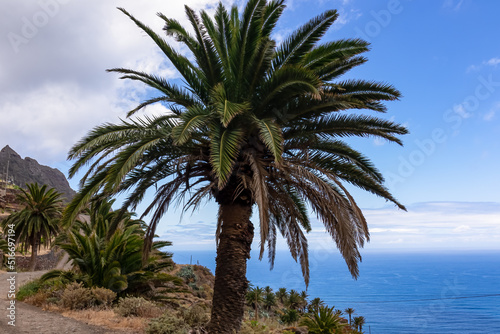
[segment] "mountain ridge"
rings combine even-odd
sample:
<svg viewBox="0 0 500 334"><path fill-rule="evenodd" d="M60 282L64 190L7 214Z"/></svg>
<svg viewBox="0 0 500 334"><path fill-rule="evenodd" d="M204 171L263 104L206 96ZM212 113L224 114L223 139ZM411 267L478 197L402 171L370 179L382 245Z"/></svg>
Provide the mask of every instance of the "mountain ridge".
<svg viewBox="0 0 500 334"><path fill-rule="evenodd" d="M2 179L6 179L8 174L8 181L22 188L26 188L26 184L33 183L37 183L41 185L47 185L48 187L55 188L58 192L62 193L66 201L70 201L76 193L70 186L64 174L56 168L39 164L35 159L28 157L23 158L8 145L6 145L0 152L0 176Z"/></svg>

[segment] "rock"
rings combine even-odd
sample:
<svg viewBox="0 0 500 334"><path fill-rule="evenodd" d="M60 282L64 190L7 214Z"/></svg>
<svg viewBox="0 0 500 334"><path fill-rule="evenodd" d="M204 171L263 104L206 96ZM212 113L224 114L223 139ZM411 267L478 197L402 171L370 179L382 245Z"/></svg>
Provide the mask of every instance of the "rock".
<svg viewBox="0 0 500 334"><path fill-rule="evenodd" d="M24 159L11 148L7 144L0 152L0 178L4 179L6 174L7 164L9 167L8 174L9 180L19 187L26 188L26 183L37 183L40 185L46 185L51 188L55 188L58 192L62 193L66 202L69 202L75 196L75 191L70 186L66 178L62 172L57 169L42 165L41 165L34 159L27 157Z"/></svg>

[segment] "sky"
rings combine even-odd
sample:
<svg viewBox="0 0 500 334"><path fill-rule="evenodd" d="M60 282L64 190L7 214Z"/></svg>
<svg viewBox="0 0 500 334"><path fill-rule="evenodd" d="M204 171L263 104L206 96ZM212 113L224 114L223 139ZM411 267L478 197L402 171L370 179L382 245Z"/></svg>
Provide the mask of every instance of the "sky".
<svg viewBox="0 0 500 334"><path fill-rule="evenodd" d="M349 140L350 144L370 157L387 179L386 185L399 201L407 206L408 212L401 211L384 201L356 189L351 190L366 215L371 231L371 240L365 251L500 250L500 179L497 174L500 166L500 43L498 38L500 2L492 0L394 0L372 1L350 0L290 0L273 37L279 42L300 25L328 9L338 9L339 17L322 41L330 41L343 38L363 38L372 44L367 63L351 72L345 77L388 82L404 94L400 101L389 103L387 113L383 117L406 125L411 133L403 137L404 147L373 139ZM194 9L212 11L218 0L145 1L1 0L0 7L0 148L8 144L23 157L28 156L66 173L71 165L66 159L68 150L93 127L106 122L118 122L132 108L151 94L143 85L120 80L117 75L104 72L109 68L124 67L158 74L170 80L178 81L180 76L158 51L153 42L115 7L123 7L161 34L162 22L155 14L160 12L187 25L183 5L187 4ZM168 212L156 232L174 243L173 249L214 249L216 205L209 203L196 213ZM308 237L312 248L332 248L333 244L316 218L312 216L313 230ZM146 109L149 114L168 112L162 105ZM78 188L78 177L69 181L74 190Z"/></svg>

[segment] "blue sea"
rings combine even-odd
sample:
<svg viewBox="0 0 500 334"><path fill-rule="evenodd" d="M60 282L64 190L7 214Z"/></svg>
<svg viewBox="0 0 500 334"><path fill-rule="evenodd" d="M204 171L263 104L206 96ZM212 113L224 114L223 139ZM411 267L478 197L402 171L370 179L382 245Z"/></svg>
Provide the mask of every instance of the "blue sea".
<svg viewBox="0 0 500 334"><path fill-rule="evenodd" d="M319 296L329 305L341 310L350 307L355 309L355 316L363 316L367 319L363 329L365 333L380 334L412 334L416 333L437 334L478 334L483 333L500 334L500 252L424 253L365 253L360 268L360 276L358 280L353 280L349 273L345 264L338 254L324 251L310 251L310 283L307 291L311 299ZM271 272L266 258L259 262L257 254L253 254L248 263L247 276L253 285L264 287L268 285L276 290L281 287L301 291L306 289L299 266L287 252L279 252L276 256L275 267ZM200 263L215 272L215 252L195 252L179 251L174 253L174 261L178 263Z"/></svg>

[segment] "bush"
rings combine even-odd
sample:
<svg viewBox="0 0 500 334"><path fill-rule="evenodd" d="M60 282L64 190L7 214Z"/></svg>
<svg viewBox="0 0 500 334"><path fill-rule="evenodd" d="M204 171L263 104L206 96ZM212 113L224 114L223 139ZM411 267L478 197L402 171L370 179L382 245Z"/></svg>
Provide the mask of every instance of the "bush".
<svg viewBox="0 0 500 334"><path fill-rule="evenodd" d="M190 327L185 323L184 319L176 317L170 314L165 314L158 318L151 320L151 321L146 329L146 334L188 334Z"/></svg>
<svg viewBox="0 0 500 334"><path fill-rule="evenodd" d="M196 276L194 272L193 267L189 265L186 265L181 268L177 274L178 277L184 278L186 282L191 283L196 282Z"/></svg>
<svg viewBox="0 0 500 334"><path fill-rule="evenodd" d="M47 303L47 300L49 296L49 294L42 292L39 291L33 295L31 295L25 298L24 301L25 302L32 305L39 307L40 307Z"/></svg>
<svg viewBox="0 0 500 334"><path fill-rule="evenodd" d="M38 278L37 280L31 281L20 287L16 297L19 301L23 301L24 300L28 297L35 295L39 290L41 285L41 282Z"/></svg>
<svg viewBox="0 0 500 334"><path fill-rule="evenodd" d="M101 307L102 308L106 308L110 307L112 303L116 298L117 294L114 292L108 289L99 287L93 287L91 291L94 298L95 302L96 305Z"/></svg>
<svg viewBox="0 0 500 334"><path fill-rule="evenodd" d="M124 317L132 316L145 317L151 318L158 317L162 313L160 308L153 303L141 297L128 297L124 298L120 298L117 306L115 309L116 313Z"/></svg>
<svg viewBox="0 0 500 334"><path fill-rule="evenodd" d="M94 297L90 289L83 287L82 283L70 283L66 288L62 294L61 299L62 306L65 308L68 308L72 310L79 310L89 308L93 306L95 301Z"/></svg>
<svg viewBox="0 0 500 334"><path fill-rule="evenodd" d="M243 322L239 333L242 334L264 334L269 333L269 331L265 325L261 324L254 320L250 320L252 321L245 321Z"/></svg>
<svg viewBox="0 0 500 334"><path fill-rule="evenodd" d="M184 310L180 312L180 316L184 319L185 323L192 327L204 327L208 323L210 319L209 315L206 310L202 306L198 305L194 305L193 307Z"/></svg>

